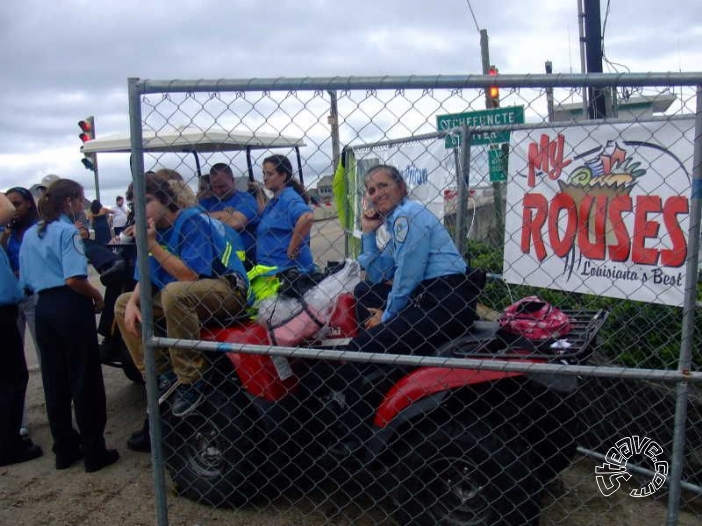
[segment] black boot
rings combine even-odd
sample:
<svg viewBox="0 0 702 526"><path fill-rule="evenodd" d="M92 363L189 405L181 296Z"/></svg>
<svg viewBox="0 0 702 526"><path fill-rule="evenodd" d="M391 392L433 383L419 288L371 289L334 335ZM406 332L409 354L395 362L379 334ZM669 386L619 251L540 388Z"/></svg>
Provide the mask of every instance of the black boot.
<svg viewBox="0 0 702 526"><path fill-rule="evenodd" d="M144 452L148 453L151 452L151 447L149 425L149 420L147 415L141 430L133 433L127 441L127 449L137 452Z"/></svg>

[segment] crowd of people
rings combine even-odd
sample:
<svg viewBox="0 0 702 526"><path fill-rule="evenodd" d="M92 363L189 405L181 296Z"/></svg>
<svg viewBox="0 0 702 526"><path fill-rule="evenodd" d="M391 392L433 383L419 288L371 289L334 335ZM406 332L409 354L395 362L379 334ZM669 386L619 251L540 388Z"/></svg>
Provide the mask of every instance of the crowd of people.
<svg viewBox="0 0 702 526"><path fill-rule="evenodd" d="M106 422L105 399L98 334L107 342L124 342L138 370L144 373L144 353L141 336L141 301L147 293L152 301L155 326L161 327L168 338L198 340L203 324L243 315L255 299L254 276L283 274L310 275L316 268L309 240L314 217L308 196L285 155L270 155L262 163L265 192L237 190L231 167L223 163L214 164L196 195L177 171L165 169L145 173L146 237L151 287L146 289L139 280L139 271L124 253L115 253L114 245L133 241L137 233L121 195L112 209L94 200L85 218L83 187L67 178L52 182L36 204L30 191L12 187L0 200L0 224L5 225L0 254L0 320L12 343L0 380L1 425L0 466L36 459L43 451L28 438L24 398L28 379L23 350L23 328L29 326L39 357L56 469L66 469L82 459L87 472L96 471L117 461L120 454L106 446L103 434ZM361 216L362 253L359 259L367 278L355 290L360 333L348 345L354 351L413 353L412 341L424 340L430 350L465 332L475 318L476 289L464 260L440 221L423 206L408 199L408 188L397 168L380 164L365 174L366 206ZM173 397L171 409L175 418L190 415L207 396L206 359L200 351L175 348L154 351L160 395ZM131 435L126 447L135 451L151 451L148 416L142 429ZM349 394L348 410L341 417L352 431L369 418ZM105 298L88 280L88 262L100 273L105 289ZM382 244L378 230L387 229L389 240ZM126 194L128 202L134 198L131 185ZM355 372L347 379L352 390ZM102 311L99 328L94 316ZM72 423L72 407L78 429Z"/></svg>

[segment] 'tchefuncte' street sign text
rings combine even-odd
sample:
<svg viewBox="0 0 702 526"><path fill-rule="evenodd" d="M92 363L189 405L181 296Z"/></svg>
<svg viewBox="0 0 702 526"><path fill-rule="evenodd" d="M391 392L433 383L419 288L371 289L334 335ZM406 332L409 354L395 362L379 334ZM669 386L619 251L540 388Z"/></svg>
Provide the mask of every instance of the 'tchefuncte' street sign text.
<svg viewBox="0 0 702 526"><path fill-rule="evenodd" d="M524 106L512 106L485 110L437 116L437 127L438 131L455 128L465 124L472 128L480 126L503 126L524 123ZM491 131L472 133L471 144L478 145L501 143L509 143L510 131ZM461 138L459 133L445 136L445 145L447 149L459 147Z"/></svg>

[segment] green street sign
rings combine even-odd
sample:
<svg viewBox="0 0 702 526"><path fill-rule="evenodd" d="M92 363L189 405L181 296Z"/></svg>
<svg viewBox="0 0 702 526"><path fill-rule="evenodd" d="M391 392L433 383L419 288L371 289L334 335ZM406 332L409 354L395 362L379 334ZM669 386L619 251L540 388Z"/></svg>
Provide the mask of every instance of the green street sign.
<svg viewBox="0 0 702 526"><path fill-rule="evenodd" d="M490 182L507 182L507 166L509 150L498 147L497 148L491 147L488 151L489 170Z"/></svg>
<svg viewBox="0 0 702 526"><path fill-rule="evenodd" d="M437 115L437 130L449 130L465 124L472 128L479 126L501 126L524 123L524 106L511 106L485 110L455 114ZM472 133L471 145L480 145L502 143L508 143L510 139L510 131L494 132L484 132ZM450 149L460 146L460 133L450 135L445 137L445 148Z"/></svg>

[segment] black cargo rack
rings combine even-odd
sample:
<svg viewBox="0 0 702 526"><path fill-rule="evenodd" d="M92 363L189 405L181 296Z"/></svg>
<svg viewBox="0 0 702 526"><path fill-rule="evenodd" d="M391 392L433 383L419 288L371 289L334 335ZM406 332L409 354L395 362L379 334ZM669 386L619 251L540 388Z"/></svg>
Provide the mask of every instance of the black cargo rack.
<svg viewBox="0 0 702 526"><path fill-rule="evenodd" d="M534 359L553 361L564 361L569 364L586 362L594 350L596 337L609 315L609 309L591 310L561 309L570 319L572 329L570 333L562 338L547 340L543 342L534 342L523 337L510 334L502 330L497 321L477 321L469 333L444 345L437 353L441 356L463 358Z"/></svg>

